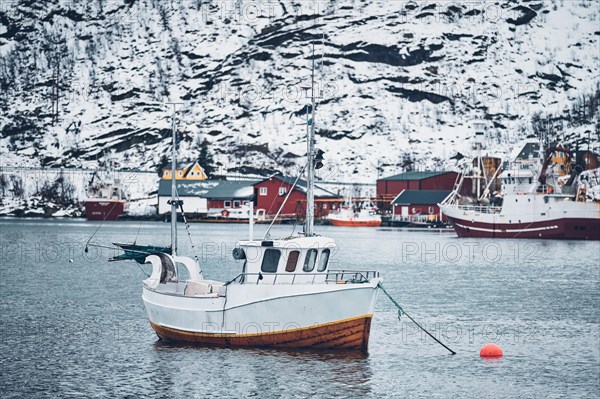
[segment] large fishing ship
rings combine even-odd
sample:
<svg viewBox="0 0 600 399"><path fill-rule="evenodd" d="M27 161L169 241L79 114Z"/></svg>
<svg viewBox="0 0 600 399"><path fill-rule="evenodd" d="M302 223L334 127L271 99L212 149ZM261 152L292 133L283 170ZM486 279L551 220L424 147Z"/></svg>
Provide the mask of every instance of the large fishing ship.
<svg viewBox="0 0 600 399"><path fill-rule="evenodd" d="M459 237L522 238L567 239L600 240L600 197L598 190L600 183L600 169L597 157L589 151L572 151L559 145L551 147L544 151L540 142L536 140L528 140L513 160L497 170L502 184L501 192L491 195L487 189L483 192L487 195L470 202L459 194L464 175L457 183L453 194L439 207L452 223Z"/></svg>
<svg viewBox="0 0 600 399"><path fill-rule="evenodd" d="M85 213L87 220L104 221L111 220L115 220L125 214L127 210L127 196L122 186L120 175L114 168L114 163L110 157L107 163L108 169L104 171L95 171L87 188L87 194L85 202Z"/></svg>

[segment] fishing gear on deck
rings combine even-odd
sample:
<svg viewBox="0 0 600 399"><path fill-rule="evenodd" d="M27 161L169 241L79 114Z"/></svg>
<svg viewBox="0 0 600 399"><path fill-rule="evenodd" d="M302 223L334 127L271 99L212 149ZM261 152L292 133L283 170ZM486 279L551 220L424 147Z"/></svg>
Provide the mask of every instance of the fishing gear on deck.
<svg viewBox="0 0 600 399"><path fill-rule="evenodd" d="M391 295L383 286L380 282L378 286L383 292L391 301L398 309L398 320L403 315L407 316L413 323L432 338L438 343L454 355L457 353L444 344L430 333L415 320L408 314L404 310L401 306Z"/></svg>

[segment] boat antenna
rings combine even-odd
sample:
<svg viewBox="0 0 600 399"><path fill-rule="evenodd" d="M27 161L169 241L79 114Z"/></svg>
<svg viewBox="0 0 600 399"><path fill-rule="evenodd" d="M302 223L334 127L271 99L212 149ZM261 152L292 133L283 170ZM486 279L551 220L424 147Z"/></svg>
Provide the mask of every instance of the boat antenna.
<svg viewBox="0 0 600 399"><path fill-rule="evenodd" d="M176 184L176 164L177 150L176 127L176 119L177 105L182 105L182 103L167 103L173 106L172 123L172 157L171 164L172 162L171 174L171 198L169 202L171 206L171 256L177 256L177 210L180 200L176 199L177 195Z"/></svg>
<svg viewBox="0 0 600 399"><path fill-rule="evenodd" d="M310 127L307 139L307 175L308 179L307 190L307 200L306 219L304 227L304 236L309 237L314 235L314 170L314 148L315 126L316 103L315 98L315 89L314 85L315 81L315 44L313 38L312 43L312 59L311 82L311 97L312 115L310 121L309 119Z"/></svg>

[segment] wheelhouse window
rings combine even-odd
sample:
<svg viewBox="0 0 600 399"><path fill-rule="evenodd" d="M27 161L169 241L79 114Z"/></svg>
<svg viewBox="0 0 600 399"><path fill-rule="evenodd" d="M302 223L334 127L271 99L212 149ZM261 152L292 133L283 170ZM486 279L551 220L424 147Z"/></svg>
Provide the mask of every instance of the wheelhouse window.
<svg viewBox="0 0 600 399"><path fill-rule="evenodd" d="M327 267L330 254L330 249L325 248L321 253L321 255L319 261L319 265L317 271L321 272L325 271Z"/></svg>
<svg viewBox="0 0 600 399"><path fill-rule="evenodd" d="M285 271L288 272L295 272L297 264L297 263L300 253L299 251L294 250L289 253L286 265Z"/></svg>
<svg viewBox="0 0 600 399"><path fill-rule="evenodd" d="M317 250L315 249L309 249L307 252L304 263L303 270L305 272L312 272L314 269L316 261L317 255Z"/></svg>
<svg viewBox="0 0 600 399"><path fill-rule="evenodd" d="M261 267L261 271L267 273L276 273L281 254L280 250L274 249L267 249L264 254L262 263Z"/></svg>
<svg viewBox="0 0 600 399"><path fill-rule="evenodd" d="M240 201L238 200L234 200L233 204L235 208L238 208L240 205Z"/></svg>
<svg viewBox="0 0 600 399"><path fill-rule="evenodd" d="M231 201L224 201L224 207L226 208L230 208L231 206Z"/></svg>
<svg viewBox="0 0 600 399"><path fill-rule="evenodd" d="M267 194L267 187L260 187L260 191L259 192L261 196L266 196Z"/></svg>

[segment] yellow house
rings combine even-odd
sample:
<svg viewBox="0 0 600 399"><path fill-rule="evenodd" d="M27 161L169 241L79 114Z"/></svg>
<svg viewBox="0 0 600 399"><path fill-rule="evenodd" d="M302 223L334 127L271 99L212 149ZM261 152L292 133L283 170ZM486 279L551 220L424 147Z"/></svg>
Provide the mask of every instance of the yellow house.
<svg viewBox="0 0 600 399"><path fill-rule="evenodd" d="M561 151L560 147L551 153L550 163L557 165L558 176L564 176L570 173L570 159L566 152Z"/></svg>
<svg viewBox="0 0 600 399"><path fill-rule="evenodd" d="M176 180L184 180L188 181L193 180L206 180L207 176L203 168L197 162L193 162L180 169L181 168L177 168L176 173ZM171 180L172 165L168 164L163 168L162 175L162 180Z"/></svg>

